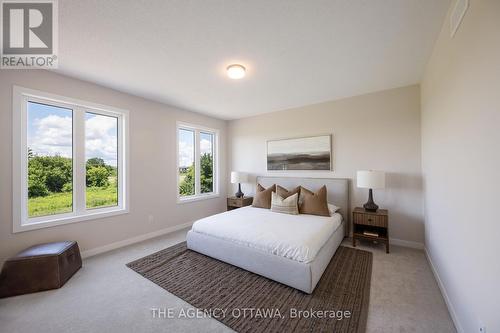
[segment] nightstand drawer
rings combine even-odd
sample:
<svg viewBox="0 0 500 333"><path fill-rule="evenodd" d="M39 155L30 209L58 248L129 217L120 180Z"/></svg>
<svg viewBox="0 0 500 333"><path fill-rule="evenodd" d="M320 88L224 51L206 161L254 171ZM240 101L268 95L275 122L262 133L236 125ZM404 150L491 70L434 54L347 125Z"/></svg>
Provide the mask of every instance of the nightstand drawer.
<svg viewBox="0 0 500 333"><path fill-rule="evenodd" d="M354 213L354 223L359 224L375 226L380 227L387 227L387 216L381 215L363 214Z"/></svg>
<svg viewBox="0 0 500 333"><path fill-rule="evenodd" d="M243 200L241 199L232 198L228 198L227 200L227 204L228 206L237 207L242 207L243 205Z"/></svg>
<svg viewBox="0 0 500 333"><path fill-rule="evenodd" d="M366 215L358 213L353 213L353 222L357 224L364 224L364 216Z"/></svg>
<svg viewBox="0 0 500 333"><path fill-rule="evenodd" d="M363 218L364 218L364 220L363 224L368 225L376 226L381 227L387 227L387 221L386 216L373 215L365 214Z"/></svg>

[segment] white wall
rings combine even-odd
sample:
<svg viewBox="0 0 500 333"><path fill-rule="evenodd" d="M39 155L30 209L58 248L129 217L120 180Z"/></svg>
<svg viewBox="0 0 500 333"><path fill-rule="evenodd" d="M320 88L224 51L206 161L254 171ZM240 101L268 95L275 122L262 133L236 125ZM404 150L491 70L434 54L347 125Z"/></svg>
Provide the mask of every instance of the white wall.
<svg viewBox="0 0 500 333"><path fill-rule="evenodd" d="M269 174L266 170L266 141L271 139L297 137L321 134L333 134L333 172L271 172L275 175L354 178L358 169L375 169L387 171L387 189L374 191L375 200L381 208L390 209L390 227L391 237L413 242L423 243L424 234L421 177L420 114L420 91L418 86L410 86L355 97L231 121L228 127L229 163L230 170L245 171L255 175ZM351 195L352 207L363 204L367 199L367 190L358 189L351 185ZM247 185L242 187L245 193L254 193L254 187ZM228 183L229 193L235 193L235 188Z"/></svg>
<svg viewBox="0 0 500 333"><path fill-rule="evenodd" d="M499 199L500 173L500 0L471 0L469 9L455 37L450 37L448 19L446 20L426 70L422 85L422 152L425 195L426 245L430 257L444 287L448 302L458 330L462 332L479 332L480 322L487 326L487 332L500 332L499 302L500 262L500 221L496 212Z"/></svg>
<svg viewBox="0 0 500 333"><path fill-rule="evenodd" d="M0 203L0 262L24 248L38 243L68 239L77 240L82 250L90 250L116 242L184 223L225 210L226 186L226 122L125 94L93 84L41 70L0 70ZM130 214L12 234L12 88L13 84L83 100L130 110ZM183 204L176 204L176 121L183 121L220 129L220 153L221 196L215 199ZM154 222L147 222L150 214L154 216Z"/></svg>

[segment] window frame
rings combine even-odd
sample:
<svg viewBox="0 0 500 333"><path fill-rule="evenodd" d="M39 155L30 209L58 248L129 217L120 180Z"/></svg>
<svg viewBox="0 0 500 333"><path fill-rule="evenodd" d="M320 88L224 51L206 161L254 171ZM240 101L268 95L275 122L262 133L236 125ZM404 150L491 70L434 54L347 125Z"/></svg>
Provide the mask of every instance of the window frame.
<svg viewBox="0 0 500 333"><path fill-rule="evenodd" d="M13 85L13 172L13 229L14 233L101 218L129 213L129 145L128 110L121 109L66 97ZM28 213L28 173L27 130L28 126L27 107L29 101L59 107L72 109L72 136L73 208L72 212L29 218ZM111 116L117 118L118 134L117 140L118 146L117 152L118 158L117 164L118 170L118 206L95 208L86 208L86 192L85 117L86 111L106 116Z"/></svg>
<svg viewBox="0 0 500 333"><path fill-rule="evenodd" d="M180 204L215 198L219 197L219 153L219 130L198 125L177 121L176 124L176 169L175 173L176 177L176 191L177 203ZM192 131L194 132L194 151L195 173L195 194L188 196L181 196L179 192L179 130L182 129ZM201 193L200 176L200 158L201 160L200 151L200 132L213 135L212 149L213 151L213 161L214 165L213 170L213 191L209 193Z"/></svg>

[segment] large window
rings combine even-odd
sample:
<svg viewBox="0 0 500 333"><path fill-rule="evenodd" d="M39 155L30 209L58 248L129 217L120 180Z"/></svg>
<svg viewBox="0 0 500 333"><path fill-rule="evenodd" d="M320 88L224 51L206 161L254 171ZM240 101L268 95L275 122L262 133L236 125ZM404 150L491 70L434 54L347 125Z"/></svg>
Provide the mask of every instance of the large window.
<svg viewBox="0 0 500 333"><path fill-rule="evenodd" d="M27 156L28 164L27 173L28 217L46 216L64 213L73 212L73 109L35 102L26 100L27 114Z"/></svg>
<svg viewBox="0 0 500 333"><path fill-rule="evenodd" d="M23 88L15 87L13 99L14 108L13 149L14 165L14 231L21 231L118 214L127 212L127 170L126 165L127 153L127 112L125 111Z"/></svg>
<svg viewBox="0 0 500 333"><path fill-rule="evenodd" d="M118 118L113 116L97 114L90 112L86 112L85 117L85 131L86 175L86 208L90 209L103 207L118 206Z"/></svg>
<svg viewBox="0 0 500 333"><path fill-rule="evenodd" d="M178 149L177 168L178 190L178 197L180 202L186 201L195 200L217 196L218 192L217 183L217 148L217 131L193 125L179 123L177 127Z"/></svg>

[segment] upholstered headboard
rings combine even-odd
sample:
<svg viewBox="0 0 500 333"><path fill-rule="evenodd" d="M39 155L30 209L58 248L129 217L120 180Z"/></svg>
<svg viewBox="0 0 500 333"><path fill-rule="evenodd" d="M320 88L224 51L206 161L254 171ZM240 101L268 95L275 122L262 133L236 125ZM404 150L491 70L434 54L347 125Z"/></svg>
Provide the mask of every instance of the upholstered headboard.
<svg viewBox="0 0 500 333"><path fill-rule="evenodd" d="M327 198L328 202L341 208L340 212L349 227L350 216L349 191L349 179L333 178L318 178L296 177L279 177L257 176L257 183L259 183L266 188L275 184L277 184L288 189L290 189L300 185L312 191L318 190L321 186L326 185L327 189Z"/></svg>

